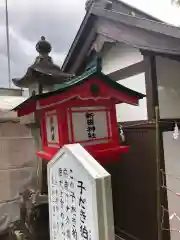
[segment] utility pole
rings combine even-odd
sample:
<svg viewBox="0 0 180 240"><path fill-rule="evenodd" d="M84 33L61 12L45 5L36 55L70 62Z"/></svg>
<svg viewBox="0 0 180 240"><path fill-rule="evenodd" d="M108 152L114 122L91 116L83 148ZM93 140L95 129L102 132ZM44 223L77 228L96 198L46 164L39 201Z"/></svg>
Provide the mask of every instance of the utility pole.
<svg viewBox="0 0 180 240"><path fill-rule="evenodd" d="M8 5L7 0L5 0L5 8L6 24L6 36L7 48L7 52L8 68L8 78L9 88L11 88L11 73L10 58L10 49L9 34L9 25L8 10Z"/></svg>

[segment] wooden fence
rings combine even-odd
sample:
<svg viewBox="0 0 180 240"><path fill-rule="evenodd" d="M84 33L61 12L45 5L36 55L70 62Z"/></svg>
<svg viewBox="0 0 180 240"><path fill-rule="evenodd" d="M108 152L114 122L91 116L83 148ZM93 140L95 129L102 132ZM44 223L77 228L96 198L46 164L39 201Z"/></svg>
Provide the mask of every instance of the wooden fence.
<svg viewBox="0 0 180 240"><path fill-rule="evenodd" d="M131 147L129 152L121 154L119 162L110 164L106 168L112 176L112 184L114 208L115 228L118 235L123 237L128 240L157 240L158 223L157 220L157 189L156 172L157 168L156 159L156 131L155 124L151 124L144 121L136 122L123 124L122 123L126 139L126 144ZM164 231L162 240L169 240L169 233L165 232ZM164 193L161 199L163 204L167 204L167 197ZM163 152L162 148L159 152ZM162 167L163 169L163 162Z"/></svg>

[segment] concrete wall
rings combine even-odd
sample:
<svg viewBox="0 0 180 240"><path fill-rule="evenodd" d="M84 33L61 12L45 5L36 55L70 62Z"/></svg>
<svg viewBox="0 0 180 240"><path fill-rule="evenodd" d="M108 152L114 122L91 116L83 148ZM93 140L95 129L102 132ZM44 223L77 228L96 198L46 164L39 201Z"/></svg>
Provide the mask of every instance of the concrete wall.
<svg viewBox="0 0 180 240"><path fill-rule="evenodd" d="M0 194L0 233L7 229L10 223L20 219L20 204L19 193L28 187L36 188L36 169L37 165L36 161L35 152L34 142L32 138L30 129L29 129L17 122L6 121L0 122Z"/></svg>
<svg viewBox="0 0 180 240"><path fill-rule="evenodd" d="M135 48L133 48L123 43L114 43L110 49L103 52L102 71L106 74L108 74L112 72L126 67L131 65L142 61L143 57L139 51ZM146 98L142 99L144 100L140 100L140 102L139 106L134 106L126 104L119 104L116 106L117 114L117 120L122 122L123 121L124 121L147 120L147 109ZM127 87L142 93L146 94L145 78L145 74L141 72L141 74L136 75L123 80L117 81L121 84Z"/></svg>
<svg viewBox="0 0 180 240"><path fill-rule="evenodd" d="M0 96L22 96L23 92L22 90L18 88L19 89L15 88L17 89L13 88L0 88Z"/></svg>
<svg viewBox="0 0 180 240"><path fill-rule="evenodd" d="M160 104L160 117L163 118L179 118L180 116L180 109L179 105L180 99L180 62L161 57L156 57L157 76L158 84L159 106Z"/></svg>

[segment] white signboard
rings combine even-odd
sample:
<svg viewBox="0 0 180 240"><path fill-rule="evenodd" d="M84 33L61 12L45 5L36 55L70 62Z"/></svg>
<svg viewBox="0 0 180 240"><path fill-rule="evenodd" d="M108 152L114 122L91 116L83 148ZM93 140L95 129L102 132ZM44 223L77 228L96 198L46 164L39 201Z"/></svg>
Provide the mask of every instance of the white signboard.
<svg viewBox="0 0 180 240"><path fill-rule="evenodd" d="M111 133L111 128L108 133L108 126L109 128L111 127L110 120L110 113L108 109L104 107L99 106L97 107L88 107L72 108L72 117L73 135L73 139L75 142L90 141L92 140L107 139L110 137Z"/></svg>
<svg viewBox="0 0 180 240"><path fill-rule="evenodd" d="M73 144L71 145L65 145L48 164L48 182L49 204L50 226L50 239L53 240L110 240L114 240L114 231L113 212L112 203L111 180L110 176L94 158L79 144Z"/></svg>

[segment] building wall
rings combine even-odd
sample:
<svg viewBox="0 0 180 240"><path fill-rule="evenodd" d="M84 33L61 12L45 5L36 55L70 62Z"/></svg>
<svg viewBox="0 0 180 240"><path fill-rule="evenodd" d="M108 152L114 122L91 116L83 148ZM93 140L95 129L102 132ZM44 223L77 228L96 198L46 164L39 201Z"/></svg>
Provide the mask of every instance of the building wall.
<svg viewBox="0 0 180 240"><path fill-rule="evenodd" d="M117 118L118 122L133 121L143 120L147 120L147 99L145 98L139 101L139 106L135 106L123 103L124 104L117 104L116 106L116 110ZM145 78L145 74L143 73L130 77L124 80L118 81L121 84L133 90L146 94Z"/></svg>
<svg viewBox="0 0 180 240"><path fill-rule="evenodd" d="M163 118L179 118L180 116L180 108L178 103L180 102L180 62L161 57L157 56L159 57L156 57L157 79L158 83L158 92L160 111L160 117Z"/></svg>
<svg viewBox="0 0 180 240"><path fill-rule="evenodd" d="M103 57L102 62L102 69L103 73L108 74L112 72L126 67L131 65L142 61L143 59L143 54L142 56L138 49L134 48L123 43L113 43L111 48L107 50L105 48L105 50L102 54Z"/></svg>
<svg viewBox="0 0 180 240"><path fill-rule="evenodd" d="M176 213L180 218L180 210L179 205L180 201L180 197L175 194L176 193L180 193L180 179L177 178L180 176L180 158L179 160L180 152L180 138L177 139L179 140L174 140L173 137L173 133L174 132L170 131L168 132L163 132L163 137L164 152L165 162L166 178L167 184L167 188L171 190L172 191L168 191L168 204L170 215L168 216L172 217L173 213ZM180 222L175 216L170 222L170 227L176 229L180 231ZM179 232L175 231L171 231L171 240L175 240L179 239ZM170 192L173 191L174 193Z"/></svg>
<svg viewBox="0 0 180 240"><path fill-rule="evenodd" d="M139 51L135 48L133 48L123 43L114 43L110 49L103 52L102 69L103 73L108 74L117 70L122 69L126 67L142 61L143 57ZM140 102L139 106L134 106L126 104L119 104L116 106L117 114L117 120L122 122L123 121L127 121L146 120L147 118L147 109L146 98L142 99L144 100L140 100ZM142 93L146 94L145 78L145 74L141 73L132 77L127 78L123 80L117 81L121 84L127 87Z"/></svg>

